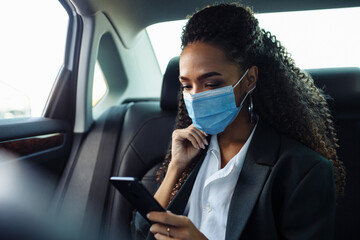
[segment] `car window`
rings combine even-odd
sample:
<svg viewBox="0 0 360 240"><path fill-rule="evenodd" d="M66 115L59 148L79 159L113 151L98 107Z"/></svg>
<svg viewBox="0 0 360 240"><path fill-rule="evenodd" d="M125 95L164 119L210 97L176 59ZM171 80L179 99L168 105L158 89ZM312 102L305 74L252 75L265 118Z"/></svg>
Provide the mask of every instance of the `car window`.
<svg viewBox="0 0 360 240"><path fill-rule="evenodd" d="M20 0L18 1L3 1L1 4L2 12L0 16L1 31L0 46L1 57L0 58L0 119L26 117L37 117L41 116L52 87L63 62L68 20L68 14L59 1L39 0L30 1L26 0Z"/></svg>
<svg viewBox="0 0 360 240"><path fill-rule="evenodd" d="M359 59L360 53L360 31L358 31L360 20L360 8L350 8L319 10L255 14L261 27L275 35L292 55L297 65L302 69L340 67L360 67L360 63ZM148 27L147 31L150 38L162 72L164 73L168 62L174 56L179 55L181 51L180 47L181 43L180 38L183 26L186 24L186 20L159 23Z"/></svg>
<svg viewBox="0 0 360 240"><path fill-rule="evenodd" d="M96 61L94 72L93 84L92 101L92 106L94 107L105 95L108 90L108 87L104 74L98 61Z"/></svg>

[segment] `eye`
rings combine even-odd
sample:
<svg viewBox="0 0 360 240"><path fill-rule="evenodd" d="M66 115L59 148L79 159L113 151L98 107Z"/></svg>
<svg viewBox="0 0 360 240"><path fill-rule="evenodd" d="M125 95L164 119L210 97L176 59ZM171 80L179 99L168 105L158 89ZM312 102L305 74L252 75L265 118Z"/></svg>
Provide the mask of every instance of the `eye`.
<svg viewBox="0 0 360 240"><path fill-rule="evenodd" d="M192 86L188 85L183 85L181 86L183 90L188 90L192 88Z"/></svg>
<svg viewBox="0 0 360 240"><path fill-rule="evenodd" d="M211 83L206 83L205 87L210 88L216 88L220 87L222 83L220 82L209 82Z"/></svg>

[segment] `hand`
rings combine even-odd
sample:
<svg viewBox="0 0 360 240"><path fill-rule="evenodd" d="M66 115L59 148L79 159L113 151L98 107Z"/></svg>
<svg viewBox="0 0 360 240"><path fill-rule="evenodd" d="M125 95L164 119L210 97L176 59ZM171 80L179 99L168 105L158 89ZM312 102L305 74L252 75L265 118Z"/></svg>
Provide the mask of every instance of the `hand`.
<svg viewBox="0 0 360 240"><path fill-rule="evenodd" d="M192 240L190 239L200 240L207 239L193 224L190 219L185 216L177 215L174 214L169 211L165 212L150 212L147 216L150 221L155 222L151 227L150 230L154 235L155 238L159 240L174 239Z"/></svg>
<svg viewBox="0 0 360 240"><path fill-rule="evenodd" d="M184 129L178 129L173 131L172 138L172 160L170 164L175 165L178 169L183 170L188 164L199 152L200 148L205 149L205 145L209 145L206 139L207 134L204 132L198 129L192 124L190 126Z"/></svg>
<svg viewBox="0 0 360 240"><path fill-rule="evenodd" d="M167 207L170 201L170 197L174 186L178 181L179 177L184 170L188 165L193 158L200 152L200 148L205 148L205 145L209 145L206 139L207 134L205 132L201 131L191 124L190 126L184 129L178 129L173 132L172 137L172 157L166 173L165 177L160 186L156 192L154 196L157 201L165 208Z"/></svg>

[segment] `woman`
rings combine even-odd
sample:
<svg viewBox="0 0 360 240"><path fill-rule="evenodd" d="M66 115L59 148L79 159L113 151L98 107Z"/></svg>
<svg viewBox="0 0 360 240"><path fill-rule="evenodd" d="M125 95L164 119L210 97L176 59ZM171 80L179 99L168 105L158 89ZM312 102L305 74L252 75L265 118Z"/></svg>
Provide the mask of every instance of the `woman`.
<svg viewBox="0 0 360 240"><path fill-rule="evenodd" d="M160 185L154 197L168 212L150 212L147 217L153 222L151 226L137 214L135 221L136 238L177 239L331 239L333 235L336 193L343 194L345 179L344 169L336 154L337 140L326 100L320 90L316 88L311 77L299 69L276 38L260 28L250 8L232 4L223 4L204 8L192 16L185 27L182 36L182 53L180 57L180 81L183 87L179 97L179 108L176 126L172 136L172 145L158 174Z"/></svg>

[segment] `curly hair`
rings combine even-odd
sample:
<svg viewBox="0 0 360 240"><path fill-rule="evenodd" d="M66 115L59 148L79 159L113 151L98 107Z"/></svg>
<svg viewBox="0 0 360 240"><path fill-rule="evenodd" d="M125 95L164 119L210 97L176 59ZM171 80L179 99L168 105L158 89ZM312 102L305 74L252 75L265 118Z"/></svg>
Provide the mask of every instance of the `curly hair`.
<svg viewBox="0 0 360 240"><path fill-rule="evenodd" d="M334 168L334 174L337 195L343 195L345 183L345 172L343 164L338 158L336 150L338 147L336 134L332 118L327 102L327 98L322 91L316 87L311 76L297 67L290 55L272 33L260 28L251 8L235 4L223 4L207 7L194 14L183 29L182 38L182 49L193 42L202 42L211 44L223 50L228 59L236 63L242 68L248 68L255 65L259 70L257 86L253 93L254 108L257 114L280 133L287 135L309 147L329 160ZM179 94L179 106L175 129L188 127L192 122L187 113L181 94ZM175 196L184 181L192 170L194 163L184 171L173 190L171 199ZM171 158L171 146L162 165L157 174L159 182L161 177L166 171Z"/></svg>

